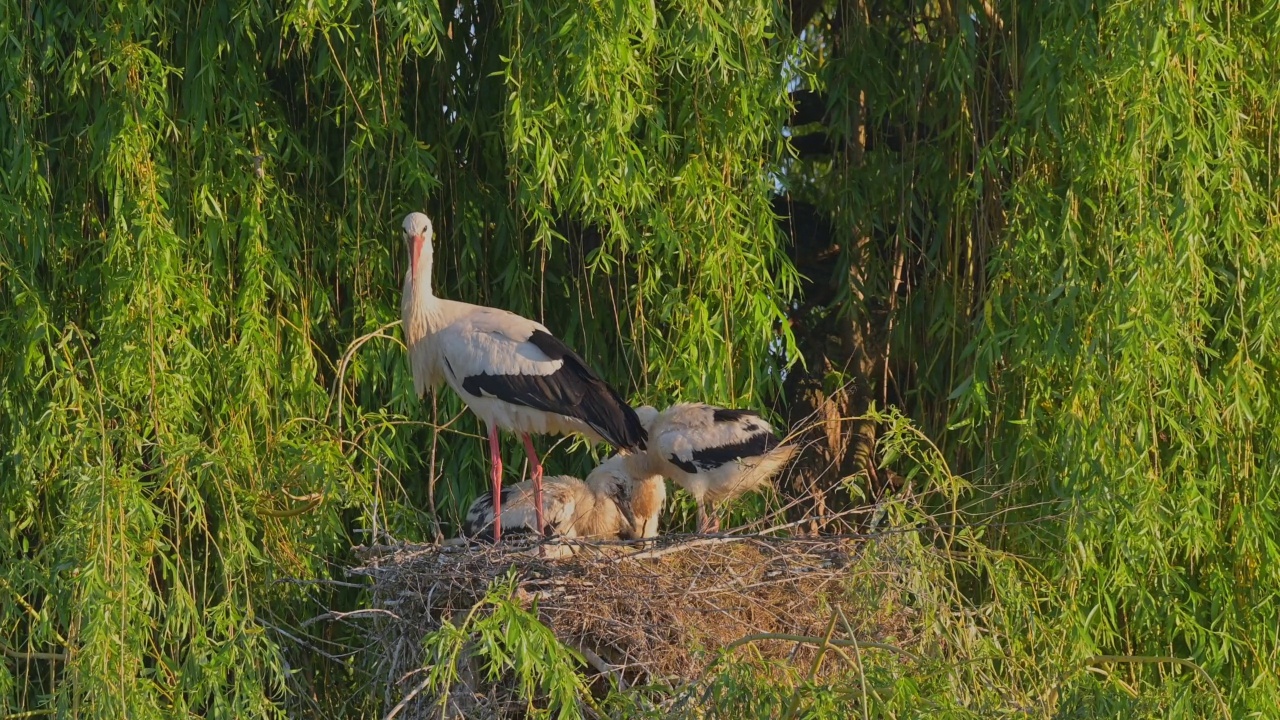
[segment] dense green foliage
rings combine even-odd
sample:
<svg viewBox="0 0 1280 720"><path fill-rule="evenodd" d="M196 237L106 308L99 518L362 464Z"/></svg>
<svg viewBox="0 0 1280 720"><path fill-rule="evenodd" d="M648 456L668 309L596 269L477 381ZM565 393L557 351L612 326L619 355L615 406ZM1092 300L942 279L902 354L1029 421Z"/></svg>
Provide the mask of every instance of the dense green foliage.
<svg viewBox="0 0 1280 720"><path fill-rule="evenodd" d="M1280 494L1277 490L1277 198L1280 14L1273 3L907 2L457 2L253 2L25 3L0 1L0 182L0 712L82 717L372 716L385 709L341 625L306 623L325 609L357 607L361 590L339 584L350 545L381 537L426 538L483 487L484 445L454 396L417 400L394 328L404 265L399 218L421 208L436 220L436 284L444 296L501 306L544 320L636 402L702 399L767 408L787 405L782 366L837 351L796 342L784 319L797 303L819 304L822 323L853 322L876 367L870 400L898 405L915 423L880 415L881 457L911 482L889 516L934 530L891 545L919 581L902 593L925 612L931 654L912 664L877 656L826 683L792 667L767 672L739 653L676 709L724 718L792 710L812 716L1028 715L1200 717L1218 711L1217 690L1234 717L1267 716L1280 706ZM790 152L787 127L794 89L821 96L826 153ZM776 230L776 195L810 204L831 229L824 253ZM501 664L546 693L582 690L548 637L531 627L526 637L557 659L543 669ZM483 617L430 640L445 654L466 637L488 638L495 658L508 651ZM677 708L630 695L607 699L619 713L656 714ZM552 451L552 471L583 471L590 454ZM492 617L531 621L497 592ZM819 303L795 268L835 289ZM950 512L945 529L919 512Z"/></svg>
<svg viewBox="0 0 1280 720"><path fill-rule="evenodd" d="M445 477L440 505L452 514L474 493L484 457L470 415L437 440L424 420L453 418L460 404L449 396L434 409L412 398L401 347L378 336L341 363L349 343L397 318L403 251L397 229L404 212L423 208L437 218L437 284L445 294L541 316L624 389L661 387L733 401L776 378L765 358L789 283L771 233L767 170L783 145L775 130L787 105L778 66L788 46L764 41L773 17L768 3L739 5L726 18L699 7L656 12L617 4L579 15L541 3L506 7L464 3L447 19L430 3L348 4L140 3L5 5L3 217L0 422L3 585L0 624L10 657L0 669L0 708L33 708L139 718L190 712L218 718L274 713L290 681L278 646L314 606L310 593L277 579L324 577L365 528L411 538L427 532L427 483ZM316 656L293 690L352 692L327 677L335 669ZM605 224L603 236L565 239L552 222L561 217ZM552 74L575 66L583 72L561 84ZM551 461L580 471L583 458ZM705 374L709 362L735 371Z"/></svg>
<svg viewBox="0 0 1280 720"><path fill-rule="evenodd" d="M1178 656L1197 662L1224 687L1237 713L1273 714L1280 696L1280 617L1273 599L1280 590L1280 489L1276 472L1278 293L1275 259L1280 249L1275 140L1278 22L1276 9L1224 3L1205 7L1120 5L1096 16L1063 6L1039 16L1030 31L1043 40L1026 56L1023 87L1007 142L1018 176L1009 196L1010 237L997 254L976 347L975 382L964 410L998 477L1024 484L1013 501L1045 503L1033 512L1057 518L1045 527L1011 529L999 541L1009 549L1043 558L1042 569L1063 592L1060 604L1045 608L1046 621L1078 628L1070 652Z"/></svg>
<svg viewBox="0 0 1280 720"><path fill-rule="evenodd" d="M497 582L457 625L446 618L442 627L424 641L426 678L420 683L427 696L439 698L437 705L447 707L449 694L461 681L459 667L470 661L480 664L479 678L496 685L510 673L516 675L512 690L516 712L525 712L534 717L579 717L578 702L591 703L591 694L580 672L581 660L558 641L554 633L539 621L536 615L511 598L515 583L513 578L506 582ZM535 703L534 698L546 698L542 703Z"/></svg>

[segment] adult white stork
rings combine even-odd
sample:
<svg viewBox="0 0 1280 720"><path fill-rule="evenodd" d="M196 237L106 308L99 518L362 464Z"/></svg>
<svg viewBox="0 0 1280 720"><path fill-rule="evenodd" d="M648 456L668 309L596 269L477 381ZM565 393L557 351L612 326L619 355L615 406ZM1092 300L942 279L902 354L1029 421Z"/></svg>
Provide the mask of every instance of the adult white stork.
<svg viewBox="0 0 1280 720"><path fill-rule="evenodd" d="M780 444L770 424L753 411L722 408L700 403L685 403L675 405L660 413L650 405L635 409L649 434L646 469L668 477L693 495L696 501L700 532L715 532L720 528L715 504L765 487L793 456L797 448L794 444Z"/></svg>
<svg viewBox="0 0 1280 720"><path fill-rule="evenodd" d="M551 476L544 480L542 521L537 518L532 482L523 482L501 488L498 504L506 508L497 524L500 533L536 532L567 537L600 540L651 538L656 536L659 517L666 498L665 482L661 475L645 473L643 455L614 455L594 469L584 481L570 476ZM470 507L462 528L462 536L488 541L494 534L496 515L492 494L486 493L475 500Z"/></svg>
<svg viewBox="0 0 1280 720"><path fill-rule="evenodd" d="M500 517L502 468L498 442L498 428L520 433L531 465L536 512L541 513L542 468L529 434L577 433L596 441L605 440L621 450L643 450L647 436L633 409L575 353L539 323L502 310L437 298L432 291L433 227L426 215L415 212L405 217L403 231L410 262L403 287L402 320L416 391L420 397L444 380L487 426L495 515ZM496 526L495 541L500 540L501 522Z"/></svg>

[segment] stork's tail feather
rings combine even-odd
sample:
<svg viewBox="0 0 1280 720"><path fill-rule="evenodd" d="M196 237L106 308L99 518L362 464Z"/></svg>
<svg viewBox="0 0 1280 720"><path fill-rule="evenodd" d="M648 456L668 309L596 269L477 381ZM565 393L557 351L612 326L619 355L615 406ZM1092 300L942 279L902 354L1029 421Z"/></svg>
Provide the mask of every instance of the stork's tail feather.
<svg viewBox="0 0 1280 720"><path fill-rule="evenodd" d="M617 392L610 384L596 376L583 364L579 363L579 371L589 382L589 391L585 393L580 407L576 408L575 416L587 424L604 439L618 449L630 451L641 451L645 449L648 433L634 410Z"/></svg>
<svg viewBox="0 0 1280 720"><path fill-rule="evenodd" d="M782 470L793 458L799 448L796 444L775 445L768 453L760 465L760 471L770 480Z"/></svg>
<svg viewBox="0 0 1280 720"><path fill-rule="evenodd" d="M648 433L634 410L610 387L603 382L599 383L607 393L607 401L604 397L596 396L601 402L588 402L583 419L611 444L620 449L630 451L643 451L646 447Z"/></svg>
<svg viewBox="0 0 1280 720"><path fill-rule="evenodd" d="M604 439L619 449L634 451L646 449L647 432L634 411L612 386L597 375L578 354L549 332L537 330L527 340L553 360L561 360L564 364L559 372L538 381L550 383L554 377L565 387L575 386L573 392L558 392L553 388L547 388L526 404L553 412L558 412L583 421ZM545 402L545 398L552 397L567 398L574 395L575 407L555 407Z"/></svg>

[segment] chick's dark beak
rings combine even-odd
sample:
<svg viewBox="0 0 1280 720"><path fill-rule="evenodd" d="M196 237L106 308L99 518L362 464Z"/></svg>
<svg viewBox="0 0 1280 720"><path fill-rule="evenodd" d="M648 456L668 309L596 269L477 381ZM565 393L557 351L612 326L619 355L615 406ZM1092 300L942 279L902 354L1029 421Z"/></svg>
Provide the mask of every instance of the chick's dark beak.
<svg viewBox="0 0 1280 720"><path fill-rule="evenodd" d="M621 503L619 509L632 528L632 534L633 538L639 538L642 529L638 524L629 501Z"/></svg>

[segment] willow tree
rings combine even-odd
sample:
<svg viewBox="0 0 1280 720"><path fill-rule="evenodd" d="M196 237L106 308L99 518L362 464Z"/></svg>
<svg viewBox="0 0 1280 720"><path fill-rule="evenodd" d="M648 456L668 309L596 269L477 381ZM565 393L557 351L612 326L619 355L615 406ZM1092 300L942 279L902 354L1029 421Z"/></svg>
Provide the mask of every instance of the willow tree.
<svg viewBox="0 0 1280 720"><path fill-rule="evenodd" d="M992 291L976 341L973 383L964 408L977 443L1000 477L1032 484L1016 500L1043 503L1034 513L1056 516L1055 533L1013 528L1000 541L1041 556L1066 597L1059 612L1080 630L1069 653L1176 656L1194 660L1219 682L1237 716L1273 713L1279 694L1276 594L1280 589L1280 510L1276 471L1278 412L1276 370L1280 236L1275 133L1280 25L1276 7L1227 2L1088 8L1061 5L1023 21L1039 42L1026 51L1016 127L1008 138L1019 176L1009 195L1011 233L993 262ZM1171 696L1168 707L1192 714L1197 691L1187 681ZM1132 675L1154 685L1161 672L1150 668Z"/></svg>
<svg viewBox="0 0 1280 720"><path fill-rule="evenodd" d="M901 406L932 435L945 441L953 391L972 366L964 348L973 336L974 315L984 296L987 260L1002 238L1007 168L1004 136L1010 127L1007 111L1017 70L1018 39L996 5L843 0L795 5L812 17L797 17L805 31L803 75L792 92L793 112L788 121L795 156L784 161L783 193L776 200L790 254L804 279L792 319L803 364L789 374L785 391L788 417L796 427L822 420L810 435L814 448L791 479L793 495L836 510L893 490L903 480L875 458L878 428L864 417L870 407Z"/></svg>
<svg viewBox="0 0 1280 720"><path fill-rule="evenodd" d="M1044 578L1040 601L1004 616L998 611L1009 588L993 576L973 578L974 590L1008 633L1008 672L1042 688L1032 695L1062 700L1061 715L1200 717L1221 713L1208 677L1237 717L1272 715L1278 698L1276 616L1280 527L1275 465L1277 316L1277 119L1280 25L1274 3L952 3L843 0L822 5L805 39L813 57L791 121L800 158L786 165L786 214L804 284L797 341L809 364L793 375L795 408L829 417L820 453L800 478L842 501L840 477L880 472L880 483L851 485L882 493L888 477L868 452L878 428L855 417L874 403L903 406L946 449L955 468L974 480L970 510L993 518L986 540L1030 563L1024 579Z"/></svg>
<svg viewBox="0 0 1280 720"><path fill-rule="evenodd" d="M456 3L344 3L154 2L4 4L0 24L6 47L0 77L5 90L0 256L0 505L6 512L0 539L0 715L21 710L90 717L241 717L312 711L357 712L372 702L332 644L299 621L339 599L329 586L285 581L327 577L352 543L385 534L413 538L429 532L433 499L444 522L481 487L482 449L469 416L435 435L460 409L453 397L419 403L392 329L405 260L397 222L408 210L424 210L437 220L437 284L448 296L505 307L544 320L630 396L658 402L676 396L749 404L778 383L777 338L794 276L775 238L770 200L787 105L782 62L793 46L772 3ZM581 452L553 454L551 464L575 471L588 461Z"/></svg>

